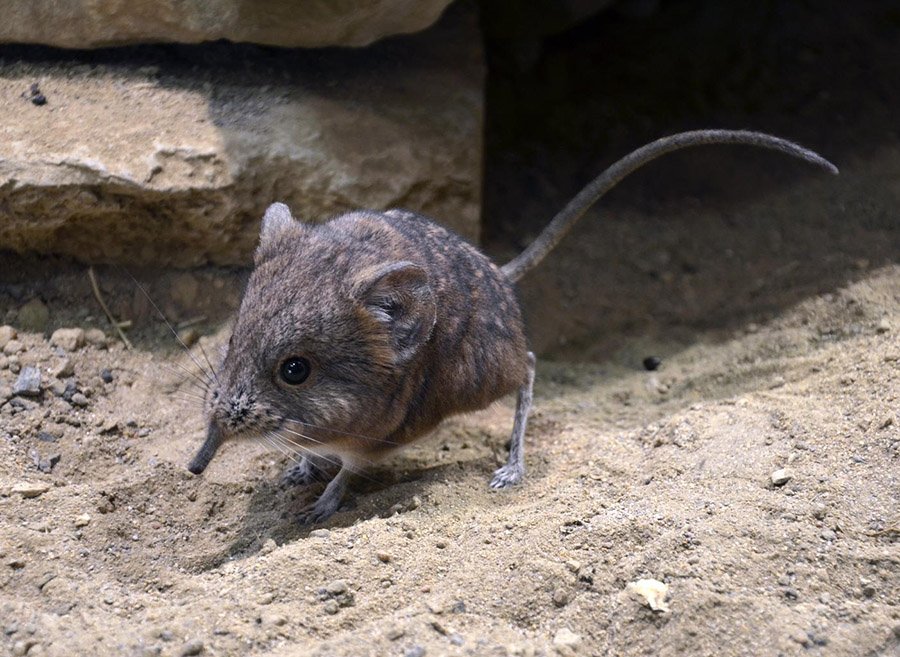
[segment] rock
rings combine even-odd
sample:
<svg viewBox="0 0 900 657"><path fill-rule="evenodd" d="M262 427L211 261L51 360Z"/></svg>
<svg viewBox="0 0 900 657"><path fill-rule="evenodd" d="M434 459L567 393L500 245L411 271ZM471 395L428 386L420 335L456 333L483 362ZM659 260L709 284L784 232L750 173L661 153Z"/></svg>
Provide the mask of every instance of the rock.
<svg viewBox="0 0 900 657"><path fill-rule="evenodd" d="M836 532L830 529L824 529L820 535L823 540L830 542L834 541L837 537Z"/></svg>
<svg viewBox="0 0 900 657"><path fill-rule="evenodd" d="M37 465L38 469L45 474L49 474L61 459L61 454L55 453L38 460Z"/></svg>
<svg viewBox="0 0 900 657"><path fill-rule="evenodd" d="M562 655L571 655L575 653L580 645L582 640L581 636L564 627L557 631L553 638L552 642L555 650Z"/></svg>
<svg viewBox="0 0 900 657"><path fill-rule="evenodd" d="M20 482L13 485L11 489L11 493L20 495L24 498L34 498L39 496L46 492L50 489L50 485L42 482Z"/></svg>
<svg viewBox="0 0 900 657"><path fill-rule="evenodd" d="M39 298L34 298L22 306L19 310L17 318L18 323L21 328L26 331L42 333L46 328L49 321L49 311L44 303Z"/></svg>
<svg viewBox="0 0 900 657"><path fill-rule="evenodd" d="M553 602L556 607L563 607L568 604L571 598L570 593L563 588L559 588L554 591L552 598Z"/></svg>
<svg viewBox="0 0 900 657"><path fill-rule="evenodd" d="M237 0L217 0L207 3L187 3L170 0L159 2L140 0L124 4L111 0L74 0L61 4L52 0L8 0L4 6L5 19L0 27L0 43L34 43L65 48L94 48L140 43L174 42L193 43L222 40L288 47L364 46L387 36L416 32L426 28L437 20L451 0L372 0L354 3L336 3L331 0L309 0L255 3L244 3Z"/></svg>
<svg viewBox="0 0 900 657"><path fill-rule="evenodd" d="M50 368L50 374L56 378L66 378L71 377L74 373L74 365L70 358L65 358L60 361Z"/></svg>
<svg viewBox="0 0 900 657"><path fill-rule="evenodd" d="M77 528L81 528L87 526L91 520L91 516L86 513L85 514L81 514L75 517L74 522L74 526Z"/></svg>
<svg viewBox="0 0 900 657"><path fill-rule="evenodd" d="M378 560L383 563L388 563L392 561L392 557L389 553L382 551L378 551L374 554Z"/></svg>
<svg viewBox="0 0 900 657"><path fill-rule="evenodd" d="M3 348L3 353L9 356L20 353L25 350L24 344L20 341L16 339L10 339Z"/></svg>
<svg viewBox="0 0 900 657"><path fill-rule="evenodd" d="M5 349L6 344L17 337L17 333L13 326L5 325L0 327L0 350Z"/></svg>
<svg viewBox="0 0 900 657"><path fill-rule="evenodd" d="M83 346L85 341L84 329L79 328L60 328L53 332L50 338L51 345L57 346L67 351L75 351Z"/></svg>
<svg viewBox="0 0 900 657"><path fill-rule="evenodd" d="M96 347L105 347L107 338L106 334L102 330L95 328L85 330L84 337L86 343Z"/></svg>
<svg viewBox="0 0 900 657"><path fill-rule="evenodd" d="M114 379L112 372L108 369L105 368L100 371L100 376L101 380L105 383L112 383Z"/></svg>
<svg viewBox="0 0 900 657"><path fill-rule="evenodd" d="M347 583L343 580L334 580L328 584L325 588L326 592L331 596L336 596L345 593L348 589Z"/></svg>
<svg viewBox="0 0 900 657"><path fill-rule="evenodd" d="M41 374L38 368L32 366L28 366L22 368L13 386L13 395L36 396L40 394L41 388Z"/></svg>
<svg viewBox="0 0 900 657"><path fill-rule="evenodd" d="M180 653L181 657L192 657L201 654L204 649L203 641L195 640L187 643L182 647Z"/></svg>
<svg viewBox="0 0 900 657"><path fill-rule="evenodd" d="M0 406L4 403L12 397L13 397L13 388L6 385L0 384Z"/></svg>
<svg viewBox="0 0 900 657"><path fill-rule="evenodd" d="M357 207L383 209L398 206L433 216L469 239L480 234L484 67L475 7L467 3L452 7L445 19L426 33L380 44L362 51L282 51L278 55L219 43L204 46L202 63L160 73L115 53L86 56L69 52L66 63L5 59L0 65L0 208L0 243L6 249L68 255L86 262L114 262L137 266L245 265L251 263L264 210L274 200L286 202L297 216L313 223ZM4 4L0 38L24 18L47 15L54 26L66 12L50 0L38 4L56 10L31 10L32 0L15 0L15 10ZM21 102L23 79L39 79L64 111L51 112ZM147 19L165 16L166 25L182 25L174 8L193 4L166 2L167 10L147 13ZM306 23L311 19L296 8L289 13ZM79 33L66 19L64 34ZM255 3L242 3L242 15ZM47 35L61 33L48 25ZM386 3L374 0L359 7Z"/></svg>
<svg viewBox="0 0 900 657"><path fill-rule="evenodd" d="M90 403L88 398L82 393L76 391L71 397L71 404L78 407L87 407Z"/></svg>
<svg viewBox="0 0 900 657"><path fill-rule="evenodd" d="M653 579L641 579L627 584L627 590L653 611L668 612L669 608L665 600L668 594L669 589L668 585L660 581Z"/></svg>
<svg viewBox="0 0 900 657"><path fill-rule="evenodd" d="M771 473L770 477L771 483L775 486L783 486L793 478L793 474L787 467L782 469L779 469Z"/></svg>

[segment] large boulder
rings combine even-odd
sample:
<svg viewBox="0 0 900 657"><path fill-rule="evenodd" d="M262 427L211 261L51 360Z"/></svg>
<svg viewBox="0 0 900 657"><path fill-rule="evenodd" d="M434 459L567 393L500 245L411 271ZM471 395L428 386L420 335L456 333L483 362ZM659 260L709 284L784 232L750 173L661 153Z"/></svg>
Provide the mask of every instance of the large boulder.
<svg viewBox="0 0 900 657"><path fill-rule="evenodd" d="M71 54L28 49L0 49L0 249L67 254L87 262L116 262L191 266L205 263L242 264L250 261L262 212L273 200L288 202L297 217L315 221L355 208L404 207L434 216L469 239L479 236L484 72L476 16L463 5L426 33L388 40L365 50L281 51L223 44L199 47L146 47Z"/></svg>
<svg viewBox="0 0 900 657"><path fill-rule="evenodd" d="M89 48L140 43L163 42L196 43L224 39L232 41L291 47L365 46L385 36L420 31L434 23L451 0L209 0L198 2L176 0L3 0L3 19L0 23L0 43L28 43L70 48Z"/></svg>

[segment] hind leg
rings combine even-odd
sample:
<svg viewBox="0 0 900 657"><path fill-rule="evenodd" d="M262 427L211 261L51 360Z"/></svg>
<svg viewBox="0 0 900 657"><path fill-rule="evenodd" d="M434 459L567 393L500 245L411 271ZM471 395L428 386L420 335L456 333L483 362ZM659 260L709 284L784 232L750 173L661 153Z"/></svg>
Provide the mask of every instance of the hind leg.
<svg viewBox="0 0 900 657"><path fill-rule="evenodd" d="M527 381L518 391L517 403L508 459L507 464L496 470L490 484L490 488L504 488L520 483L524 475L525 470L524 455L524 439L527 423L528 415L532 405L533 395L533 385L535 373L535 357L532 352L528 352L528 360Z"/></svg>

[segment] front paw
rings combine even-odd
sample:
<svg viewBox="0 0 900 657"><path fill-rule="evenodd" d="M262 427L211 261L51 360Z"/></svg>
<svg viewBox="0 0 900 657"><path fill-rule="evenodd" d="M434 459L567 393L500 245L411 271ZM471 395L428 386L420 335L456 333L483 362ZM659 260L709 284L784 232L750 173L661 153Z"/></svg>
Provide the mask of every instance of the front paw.
<svg viewBox="0 0 900 657"><path fill-rule="evenodd" d="M321 472L317 467L313 465L309 459L304 457L301 461L289 467L284 473L281 481L284 486L306 486L324 480Z"/></svg>
<svg viewBox="0 0 900 657"><path fill-rule="evenodd" d="M496 470L490 483L490 487L495 489L506 488L518 484L522 481L524 474L524 469L520 466L507 464Z"/></svg>
<svg viewBox="0 0 900 657"><path fill-rule="evenodd" d="M328 499L323 495L312 504L301 511L298 515L297 520L300 525L313 525L323 522L332 516L339 509L341 499Z"/></svg>

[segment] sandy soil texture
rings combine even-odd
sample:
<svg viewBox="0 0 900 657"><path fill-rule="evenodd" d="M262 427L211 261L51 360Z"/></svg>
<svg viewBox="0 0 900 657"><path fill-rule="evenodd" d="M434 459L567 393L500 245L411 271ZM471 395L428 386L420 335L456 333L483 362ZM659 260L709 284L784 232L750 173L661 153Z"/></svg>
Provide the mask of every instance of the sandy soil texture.
<svg viewBox="0 0 900 657"><path fill-rule="evenodd" d="M843 168L836 180L770 155L711 151L653 166L624 186L520 286L532 337L541 354L527 444L528 481L512 491L489 491L489 475L504 460L513 400L445 423L430 439L356 479L348 505L321 528L301 528L293 520L312 492L278 484L292 457L259 443L228 444L201 478L184 469L204 434L193 361L179 350L127 273L99 267L100 288L116 317L134 321L134 350L126 352L105 321L82 268L51 259L29 261L4 258L0 307L0 336L0 653L16 655L507 656L553 655L892 656L900 654L900 178L896 49L900 20L874 3L826 3L838 27L824 25L812 4L758 3L762 26L749 20L735 39L702 21L689 36L697 47L683 68L696 78L692 89L647 82L661 97L610 94L597 80L567 79L584 98L569 98L582 123L542 112L547 125L579 127L592 120L607 141L586 135L574 155L551 137L488 163L488 208L502 229L488 234L493 253L512 254L599 165L648 137L700 125L765 128L820 149ZM201 270L190 272L133 272L175 325L191 324L212 361L225 341L245 272ZM670 23L648 20L620 38L627 48L661 43L681 15L706 2L661 3ZM627 25L613 23L607 39L573 39L574 61L622 62L614 39ZM668 585L667 611L653 611L628 585L649 578ZM737 45L723 61L702 37L707 33ZM543 87L571 71L548 56ZM79 347L77 333L49 338L60 327L95 329ZM592 66L593 76L621 76L621 66ZM637 74L668 69L635 57ZM662 360L654 372L641 365L650 355Z"/></svg>
<svg viewBox="0 0 900 657"><path fill-rule="evenodd" d="M70 351L28 331L7 342L0 372L0 522L2 645L10 654L509 655L553 654L890 655L900 646L900 517L898 511L900 440L900 266L875 268L834 292L809 298L768 322L671 349L656 372L622 364L541 363L528 442L529 481L515 490L494 493L486 487L490 472L501 462L512 413L511 401L445 424L430 440L357 479L350 507L316 530L296 526L292 517L309 499L308 491L279 487L278 476L290 459L259 444L229 444L200 479L183 468L202 436L202 419L190 376L191 360L166 346L161 330L138 340L138 349L128 352L113 338ZM653 612L627 591L629 581L654 578L669 585L668 612ZM11 396L11 389L30 366L42 375L37 396ZM59 280L60 289L80 291L75 270ZM213 354L224 330L200 341ZM783 468L789 480L774 486L770 476ZM81 325L103 324L81 311Z"/></svg>

